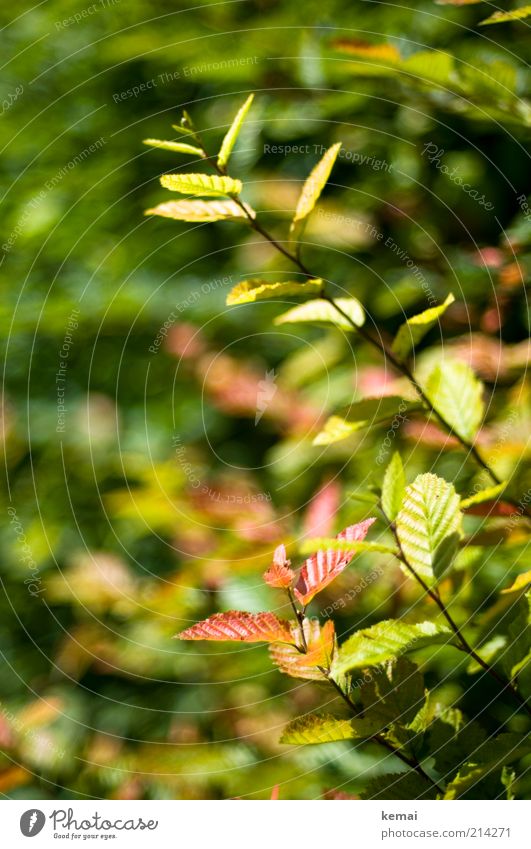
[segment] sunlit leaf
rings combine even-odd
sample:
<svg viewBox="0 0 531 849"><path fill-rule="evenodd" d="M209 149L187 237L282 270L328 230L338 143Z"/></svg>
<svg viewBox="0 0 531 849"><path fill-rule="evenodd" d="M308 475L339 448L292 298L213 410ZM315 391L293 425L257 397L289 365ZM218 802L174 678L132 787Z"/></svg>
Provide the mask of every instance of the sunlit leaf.
<svg viewBox="0 0 531 849"><path fill-rule="evenodd" d="M295 574L290 568L290 560L287 559L285 546L281 544L275 550L272 564L263 576L265 583L274 588L286 588L291 585L295 578Z"/></svg>
<svg viewBox="0 0 531 849"><path fill-rule="evenodd" d="M317 619L304 618L303 627L306 645L303 644L299 623L291 625L294 638L294 644L273 643L269 649L271 660L282 672L292 677L310 680L327 680L322 669L328 669L332 663L335 656L336 647L334 623L329 619L322 628Z"/></svg>
<svg viewBox="0 0 531 849"><path fill-rule="evenodd" d="M401 362L407 358L410 352L422 339L426 334L437 322L440 317L455 300L454 296L451 293L440 306L430 308L408 319L405 323L401 325L392 344L392 351L396 358Z"/></svg>
<svg viewBox="0 0 531 849"><path fill-rule="evenodd" d="M186 143L171 141L167 141L155 139L143 139L143 144L153 147L170 151L198 156L204 158L204 154L201 148Z"/></svg>
<svg viewBox="0 0 531 849"><path fill-rule="evenodd" d="M225 168L246 116L252 104L255 94L251 94L240 108L223 140L218 156L218 165L220 169Z"/></svg>
<svg viewBox="0 0 531 849"><path fill-rule="evenodd" d="M364 40L341 37L333 40L331 44L333 48L358 57L376 60L381 60L392 63L398 63L401 59L401 55L398 49L394 45L387 43L372 43Z"/></svg>
<svg viewBox="0 0 531 849"><path fill-rule="evenodd" d="M243 304L276 297L309 296L315 296L321 292L323 284L322 279L314 279L301 282L291 281L270 283L261 279L250 279L238 283L231 291L227 297L227 305Z"/></svg>
<svg viewBox="0 0 531 849"><path fill-rule="evenodd" d="M430 473L418 476L412 484L406 488L406 494L401 508L396 518L397 535L406 559L413 569L428 583L435 583L449 566L445 559L444 543L453 549L455 538L461 535L462 515L459 508L459 497L453 485Z"/></svg>
<svg viewBox="0 0 531 849"><path fill-rule="evenodd" d="M242 185L241 181L226 176L212 175L197 173L186 174L170 174L164 175L160 178L160 182L163 187L180 194L209 197L224 197L238 195L242 189Z"/></svg>
<svg viewBox="0 0 531 849"><path fill-rule="evenodd" d="M510 21L521 20L531 16L531 5L527 5L516 9L505 11L499 11L495 12L489 17L480 22L480 25L487 25Z"/></svg>
<svg viewBox="0 0 531 849"><path fill-rule="evenodd" d="M354 330L352 323L358 327L362 326L365 320L365 314L361 304L356 298L339 298L334 301L339 307L341 312L336 309L329 301L321 299L314 299L291 309L276 318L274 323L278 325L289 323L309 322L331 324L343 330L350 331Z"/></svg>
<svg viewBox="0 0 531 849"><path fill-rule="evenodd" d="M518 575L511 586L500 591L505 594L525 592L531 585L531 570L525 572Z"/></svg>
<svg viewBox="0 0 531 849"><path fill-rule="evenodd" d="M460 505L461 510L465 510L471 507L495 500L507 487L507 482L503 482L501 483L480 491L469 497L461 500Z"/></svg>
<svg viewBox="0 0 531 849"><path fill-rule="evenodd" d="M426 394L436 410L442 414L445 420L453 429L458 436L467 441L473 441L482 422L484 410L483 396L483 385L466 363L454 360L445 360L438 364L429 376L426 383Z"/></svg>
<svg viewBox="0 0 531 849"><path fill-rule="evenodd" d="M176 220L191 222L211 222L223 220L241 220L247 218L246 212L232 200L221 201L183 200L165 202L145 211L145 215L155 215ZM254 218L254 212L246 206L250 215Z"/></svg>
<svg viewBox="0 0 531 849"><path fill-rule="evenodd" d="M341 147L341 143L336 143L326 151L322 158L312 171L305 182L297 205L293 220L293 225L307 217L313 209L328 179L338 154Z"/></svg>
<svg viewBox="0 0 531 849"><path fill-rule="evenodd" d="M389 520L394 521L401 507L405 494L406 483L404 470L401 458L399 453L395 452L392 457L390 462L386 469L383 480L381 501L383 510L386 516Z"/></svg>
<svg viewBox="0 0 531 849"><path fill-rule="evenodd" d="M361 669L382 664L410 651L439 643L447 643L452 635L448 628L436 625L428 621L416 624L409 624L396 620L387 620L353 634L339 649L332 670L334 676L343 675L355 669Z"/></svg>
<svg viewBox="0 0 531 849"><path fill-rule="evenodd" d="M299 745L318 744L360 738L356 733L352 723L348 720L337 719L331 716L325 715L310 714L294 720L284 729L279 743L291 745Z"/></svg>
<svg viewBox="0 0 531 849"><path fill-rule="evenodd" d="M329 549L337 551L368 552L388 553L394 555L398 554L398 548L383 544L362 540L350 543L336 538L318 537L305 540L299 547L300 553L305 554L310 553L318 549Z"/></svg>
<svg viewBox="0 0 531 849"><path fill-rule="evenodd" d="M304 562L295 589L295 594L300 603L305 606L311 601L313 597L335 579L348 565L354 556L355 551L338 551L329 549L318 551ZM348 527L337 536L336 540L344 540L351 543L363 540L375 519L371 518Z"/></svg>
<svg viewBox="0 0 531 849"><path fill-rule="evenodd" d="M421 404L417 402L409 402L397 396L385 396L378 398L368 398L351 404L343 415L335 415L329 418L323 429L313 440L313 445L328 445L345 439L358 430L392 420L395 416L402 415L408 411L421 409Z"/></svg>
<svg viewBox="0 0 531 849"><path fill-rule="evenodd" d="M295 643L295 638L292 632L291 624L287 621L278 619L273 613L265 612L255 614L239 611L228 611L215 614L207 619L194 625L176 635L177 639L186 640L241 641L248 642L271 642L280 641L288 643Z"/></svg>

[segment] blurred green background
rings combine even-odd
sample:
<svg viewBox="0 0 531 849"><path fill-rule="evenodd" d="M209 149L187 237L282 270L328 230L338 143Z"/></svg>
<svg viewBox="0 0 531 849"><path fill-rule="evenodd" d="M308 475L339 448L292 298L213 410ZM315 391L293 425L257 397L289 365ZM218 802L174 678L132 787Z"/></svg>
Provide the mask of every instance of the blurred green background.
<svg viewBox="0 0 531 849"><path fill-rule="evenodd" d="M8 798L267 798L276 783L282 798L318 798L331 786L355 791L385 766L380 752L339 743L293 750L277 743L288 719L331 698L314 683L281 678L261 646L229 648L171 642L172 634L218 609L279 610L282 605L260 579L276 543L297 541L312 527L311 497L323 487L336 513L332 530L367 516L367 505L350 497L382 479L375 461L388 427L373 428L324 451L311 443L327 413L357 397L387 391L398 379L362 344L329 330L273 328L280 304L225 308L226 292L241 279L288 270L272 249L237 224L189 225L143 216L143 210L168 198L156 179L165 170L198 170L198 163L141 145L145 137L173 138L183 107L193 115L208 148L215 149L238 107L251 90L257 95L230 169L245 182L245 195L276 233L285 234L302 182L325 146L341 139L345 150L305 234L305 261L321 275L362 300L386 337L409 315L454 292L458 302L445 319L445 349L468 359L493 392L482 442L502 475L523 460L530 420L525 371L528 355L529 311L526 289L531 219L522 199L529 191L528 28L525 23L478 29L489 4L459 8L418 1L407 6L369 2L207 2L191 10L171 0L52 1L2 8L2 247L0 312L4 355L3 408L6 485L3 496L0 711L0 791ZM418 602L417 592L385 556L363 556L322 599L322 608L378 565L383 575L338 613L338 633L397 614ZM409 477L430 467L468 493L479 479L474 466L422 423L403 423L392 445L403 450ZM524 568L525 545L515 534L508 549L494 546L467 600L483 599ZM404 58L423 50L442 51L409 74L396 74L349 51L344 39L392 45ZM473 705L475 694L452 654L436 654L450 700L461 692ZM269 376L277 389L261 420L255 424L258 384ZM441 355L441 331L434 330L422 346L418 367ZM447 173L453 171L478 192L474 199ZM475 566L472 550L458 580ZM423 286L407 266L409 258L420 270ZM443 52L456 56L450 72Z"/></svg>

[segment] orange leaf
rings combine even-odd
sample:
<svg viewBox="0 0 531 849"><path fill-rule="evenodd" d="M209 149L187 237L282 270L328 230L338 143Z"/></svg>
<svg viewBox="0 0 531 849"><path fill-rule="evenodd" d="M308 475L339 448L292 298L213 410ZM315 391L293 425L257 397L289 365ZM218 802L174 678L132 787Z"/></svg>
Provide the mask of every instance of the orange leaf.
<svg viewBox="0 0 531 849"><path fill-rule="evenodd" d="M263 578L267 585L276 588L286 588L290 586L295 578L295 573L289 567L291 561L287 559L285 546L282 544L276 548L271 567L264 573Z"/></svg>
<svg viewBox="0 0 531 849"><path fill-rule="evenodd" d="M207 619L194 625L176 635L177 639L186 640L241 641L246 642L281 642L294 643L295 639L292 632L291 623L285 620L281 620L268 611L255 614L239 611L228 611L215 614Z"/></svg>
<svg viewBox="0 0 531 849"><path fill-rule="evenodd" d="M320 550L306 560L302 567L297 585L295 589L295 594L300 603L305 606L312 600L314 596L330 583L343 571L353 558L355 553L351 551L345 552L333 550ZM338 535L336 539L351 542L362 541L365 537L369 528L376 519L371 518L347 528Z"/></svg>
<svg viewBox="0 0 531 849"><path fill-rule="evenodd" d="M317 619L304 619L303 626L308 651L304 653L299 626L293 625L296 641L296 645L288 645L274 644L270 646L270 656L273 663L279 667L280 671L292 677L313 680L324 680L325 678L319 667L329 668L333 660L336 647L334 624L332 620L328 620L322 629Z"/></svg>

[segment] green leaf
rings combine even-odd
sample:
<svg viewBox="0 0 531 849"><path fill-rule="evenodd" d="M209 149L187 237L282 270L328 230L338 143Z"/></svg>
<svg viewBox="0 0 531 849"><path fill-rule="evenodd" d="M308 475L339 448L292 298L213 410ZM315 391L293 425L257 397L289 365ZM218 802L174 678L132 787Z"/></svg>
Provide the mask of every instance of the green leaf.
<svg viewBox="0 0 531 849"><path fill-rule="evenodd" d="M426 394L433 406L442 415L458 436L468 442L473 441L483 418L484 406L482 398L483 390L483 385L466 363L458 361L444 361L437 365L426 381Z"/></svg>
<svg viewBox="0 0 531 849"><path fill-rule="evenodd" d="M396 518L396 530L405 558L414 570L429 584L435 584L443 569L448 569L447 548L454 552L455 538L461 536L462 515L459 508L459 497L453 486L440 477L427 473L417 477L413 483L407 487L402 507Z"/></svg>
<svg viewBox="0 0 531 849"><path fill-rule="evenodd" d="M172 191L187 195L211 197L218 197L238 195L242 189L242 184L240 180L233 179L227 176L209 175L198 173L187 174L173 174L163 175L160 180L162 186Z"/></svg>
<svg viewBox="0 0 531 849"><path fill-rule="evenodd" d="M423 408L419 402L408 402L397 396L385 396L378 398L368 398L351 404L343 415L332 416L325 424L324 429L314 438L313 445L328 445L339 441L348 437L357 430L391 420L398 415L402 415L406 412Z"/></svg>
<svg viewBox="0 0 531 849"><path fill-rule="evenodd" d="M243 123L254 99L254 94L251 94L240 108L223 140L218 156L217 164L220 168L224 168L227 164Z"/></svg>
<svg viewBox="0 0 531 849"><path fill-rule="evenodd" d="M397 359L402 362L407 358L410 352L422 339L426 334L437 322L439 318L455 300L454 296L451 293L444 302L439 306L430 308L414 316L401 325L393 342L391 350Z"/></svg>
<svg viewBox="0 0 531 849"><path fill-rule="evenodd" d="M335 538L312 538L303 541L299 547L299 554L310 554L318 550L330 550L363 552L364 551L386 553L398 555L398 548L372 542L361 541L349 542Z"/></svg>
<svg viewBox="0 0 531 849"><path fill-rule="evenodd" d="M296 223L306 218L312 211L328 179L338 154L341 147L341 143L336 143L326 151L322 158L309 175L303 186L294 216L292 224L292 230Z"/></svg>
<svg viewBox="0 0 531 849"><path fill-rule="evenodd" d="M360 795L363 800L402 800L437 799L437 794L435 789L429 781L416 773L409 771L405 772L386 774L378 776L370 781Z"/></svg>
<svg viewBox="0 0 531 849"><path fill-rule="evenodd" d="M195 155L204 158L204 154L201 148L185 143L170 141L166 141L154 139L143 139L143 144L153 147L171 151L174 152Z"/></svg>
<svg viewBox="0 0 531 849"><path fill-rule="evenodd" d="M356 632L340 647L332 668L332 675L343 675L355 669L360 669L379 665L413 650L430 645L448 642L452 635L447 628L428 621L412 625L396 620L386 620L366 629Z"/></svg>
<svg viewBox="0 0 531 849"><path fill-rule="evenodd" d="M243 304L270 298L313 295L319 294L324 282L320 279L307 280L303 282L292 281L269 283L261 279L250 279L241 282L232 289L227 298L227 305Z"/></svg>
<svg viewBox="0 0 531 849"><path fill-rule="evenodd" d="M293 720L285 729L280 739L280 743L294 745L318 744L353 739L362 739L362 735L356 733L353 722L346 720L337 719L328 715L310 714Z"/></svg>
<svg viewBox="0 0 531 849"><path fill-rule="evenodd" d="M462 511L473 506L476 505L495 500L506 488L508 482L506 481L477 492L473 495L460 501L460 507Z"/></svg>
<svg viewBox="0 0 531 849"><path fill-rule="evenodd" d="M494 740L489 739L474 753L470 761L461 768L458 774L447 786L444 799L453 800L461 798L471 790L482 780L494 772L500 771L510 763L518 760L522 757L531 753L531 736L514 733L504 733Z"/></svg>
<svg viewBox="0 0 531 849"><path fill-rule="evenodd" d="M274 323L278 325L289 323L309 322L331 324L340 329L352 332L354 329L349 321L329 301L321 299L314 299L304 304L294 307L276 318ZM352 321L357 327L362 326L365 320L365 314L362 306L356 298L341 298L334 301L340 308Z"/></svg>
<svg viewBox="0 0 531 849"><path fill-rule="evenodd" d="M247 216L244 210L233 201L223 201L183 200L165 202L145 211L145 215L155 215L176 220L192 222L212 222L222 220L246 220ZM246 206L247 211L254 218L254 212L251 208Z"/></svg>
<svg viewBox="0 0 531 849"><path fill-rule="evenodd" d="M524 19L531 16L531 5L527 5L519 8L507 11L497 11L487 18L480 22L480 25L489 25L498 23Z"/></svg>
<svg viewBox="0 0 531 849"><path fill-rule="evenodd" d="M366 723L372 727L373 733L388 733L392 730L392 738L404 737L408 724L414 720L425 701L425 691L423 677L419 672L417 666L403 655L376 668L364 671L364 679L360 688L360 698Z"/></svg>
<svg viewBox="0 0 531 849"><path fill-rule="evenodd" d="M381 499L383 511L389 520L394 521L401 507L405 494L406 483L404 470L402 461L399 453L395 452L392 457L390 462L386 469L383 482Z"/></svg>

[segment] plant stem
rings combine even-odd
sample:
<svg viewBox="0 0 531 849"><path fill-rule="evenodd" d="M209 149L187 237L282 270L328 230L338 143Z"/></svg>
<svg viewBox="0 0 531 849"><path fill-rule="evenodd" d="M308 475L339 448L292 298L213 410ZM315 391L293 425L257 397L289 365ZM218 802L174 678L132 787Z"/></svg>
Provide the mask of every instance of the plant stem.
<svg viewBox="0 0 531 849"><path fill-rule="evenodd" d="M377 733L368 739L381 745L397 757L410 768L416 771L418 775L428 782L439 794L444 795L444 792L432 778L425 772L418 760L414 757L410 757L392 745L383 735ZM334 679L330 675L329 671L319 666L320 671L324 674L328 681L334 688L338 694L353 712L356 719L359 715L355 705Z"/></svg>
<svg viewBox="0 0 531 849"><path fill-rule="evenodd" d="M405 764L410 768L416 771L423 779L427 781L442 795L443 791L430 777L424 770L416 758L411 758L399 750L394 748L392 744L388 741L380 734L374 734L369 740L378 743L396 756ZM328 682L347 705L353 713L355 718L360 715L355 705L341 687L330 674L330 670L322 666L317 666L319 670ZM291 588L287 588L287 592L290 603L299 625L302 644L300 651L304 654L308 653L308 646L303 627L304 621L304 612L298 609Z"/></svg>
<svg viewBox="0 0 531 849"><path fill-rule="evenodd" d="M483 669L487 673L507 690L512 694L521 707L531 716L531 709L515 688L511 681L505 679L487 662L483 660L470 644L451 615L437 591L429 586L409 562L404 552L398 536L396 525L386 515L380 504L380 509L394 535L398 550L398 558L404 565L430 598L434 601L445 618L459 642L459 648L476 661Z"/></svg>

